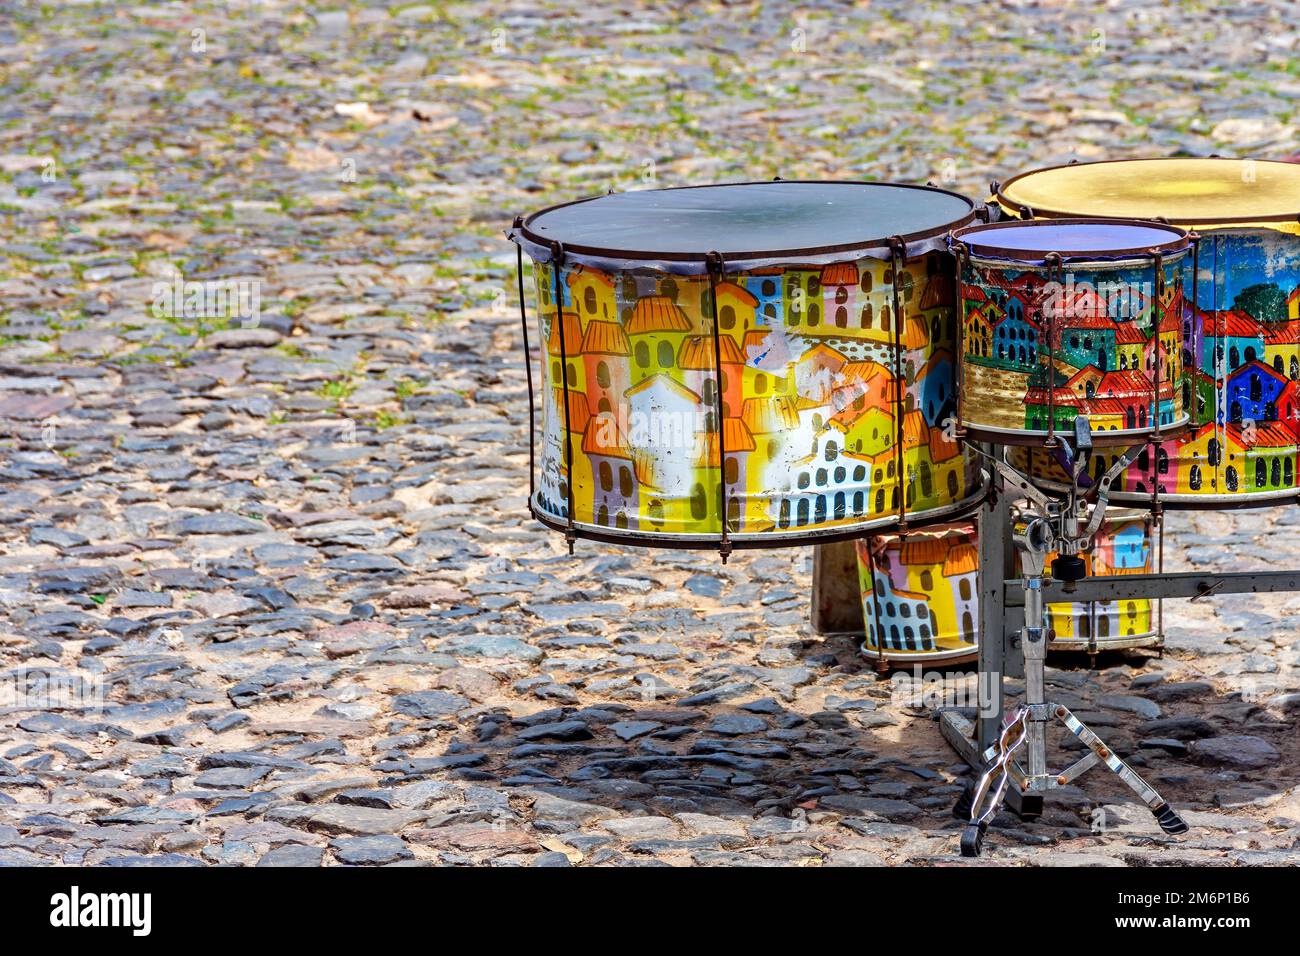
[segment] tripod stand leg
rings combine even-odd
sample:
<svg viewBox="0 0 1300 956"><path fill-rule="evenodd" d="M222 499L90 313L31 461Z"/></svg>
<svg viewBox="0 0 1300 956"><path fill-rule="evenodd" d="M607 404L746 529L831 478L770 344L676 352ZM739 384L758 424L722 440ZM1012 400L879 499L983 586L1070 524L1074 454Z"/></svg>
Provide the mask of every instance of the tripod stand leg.
<svg viewBox="0 0 1300 956"><path fill-rule="evenodd" d="M1056 704L1053 714L1114 773L1148 805L1162 830L1169 834L1180 834L1189 831L1188 825L1149 784L1110 749L1096 734L1080 721L1064 706Z"/></svg>

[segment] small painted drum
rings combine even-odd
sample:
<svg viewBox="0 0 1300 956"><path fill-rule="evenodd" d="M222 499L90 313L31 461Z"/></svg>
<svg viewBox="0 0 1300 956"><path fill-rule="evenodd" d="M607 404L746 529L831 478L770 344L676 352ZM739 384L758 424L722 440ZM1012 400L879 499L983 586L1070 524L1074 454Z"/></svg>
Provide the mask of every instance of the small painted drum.
<svg viewBox="0 0 1300 956"><path fill-rule="evenodd" d="M865 635L862 652L883 666L894 664L904 666L909 662L960 663L977 658L979 622L977 580L980 561L974 524L962 523L915 531L860 538L856 541Z"/></svg>
<svg viewBox="0 0 1300 956"><path fill-rule="evenodd" d="M959 416L968 438L1006 445L1053 445L1056 433L1072 433L1076 418L1088 420L1095 445L1131 444L1186 425L1189 416L1183 405L1182 264L1192 246L1184 231L1160 224L1079 219L978 225L954 232L953 243L960 265L961 368L959 378Z"/></svg>
<svg viewBox="0 0 1300 956"><path fill-rule="evenodd" d="M865 632L862 652L882 668L913 663L954 664L975 660L979 650L979 609L977 581L979 566L978 539L974 524L958 523L921 530L859 538L856 542ZM1113 602L1053 603L1047 609L1053 650L1097 653L1104 650L1160 647L1163 643L1157 603L1146 598ZM1148 573L1157 565L1159 531L1155 517L1145 511L1110 511L1085 558L1091 576Z"/></svg>
<svg viewBox="0 0 1300 956"><path fill-rule="evenodd" d="M945 233L975 221L974 204L958 195L932 188L870 183L781 181L631 192L552 207L517 222L509 237L519 245L521 311L523 253L533 258L541 347L540 430L530 498L533 516L570 536L650 546L774 547L851 537L869 530L950 519L976 502L979 473L955 437L955 263L946 250Z"/></svg>
<svg viewBox="0 0 1300 956"><path fill-rule="evenodd" d="M1164 644L1159 620L1160 602L1147 599L1049 604L1047 608L1048 624L1052 631L1050 648L1054 650L1083 651L1093 654L1103 650L1158 647ZM1092 550L1083 555L1088 575L1100 577L1158 572L1163 564L1159 552L1159 537L1162 532L1151 512L1111 509L1095 539ZM1048 565L1058 555L1049 554Z"/></svg>
<svg viewBox="0 0 1300 956"><path fill-rule="evenodd" d="M1078 164L1026 172L993 189L1002 213L1027 219L1056 219L1081 216L1160 219L1199 232L1179 316L1183 346L1182 403L1192 416L1192 428L1145 450L1112 486L1111 499L1140 505L1154 502L1156 495L1165 506L1201 508L1264 506L1294 501L1300 491L1297 439L1300 427L1300 165L1252 160L1175 158ZM1058 452L1016 449L1011 457L1045 485L1065 480ZM1109 462L1094 462L1103 471Z"/></svg>

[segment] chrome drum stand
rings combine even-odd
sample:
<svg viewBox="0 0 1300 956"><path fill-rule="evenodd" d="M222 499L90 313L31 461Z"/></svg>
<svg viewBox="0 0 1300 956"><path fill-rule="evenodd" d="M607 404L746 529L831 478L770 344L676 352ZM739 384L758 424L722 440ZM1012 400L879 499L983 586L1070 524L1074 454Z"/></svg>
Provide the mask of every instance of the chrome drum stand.
<svg viewBox="0 0 1300 956"><path fill-rule="evenodd" d="M1045 661L1051 637L1045 618L1044 583L1054 579L1070 595L1087 572L1081 555L1091 549L1094 536L1102 524L1111 483L1144 447L1138 444L1121 455L1096 485L1096 501L1089 504L1079 491L1078 478L1085 470L1093 448L1087 420L1077 419L1073 440L1067 448L1072 464L1072 485L1064 501L1051 499L1003 461L985 453L1003 490L1011 489L1027 500L1031 517L1012 536L1021 558L1023 597L1023 623L1018 629L1018 646L1024 660L1024 699L1022 705L1005 714L995 740L978 755L978 763L971 759L964 729L953 722L954 715L946 713L945 735L982 772L967 788L953 810L954 816L966 823L960 842L962 856L978 857L988 826L1015 782L1020 815L1031 818L1041 812L1041 794L1069 784L1102 762L1148 805L1163 831L1172 835L1187 832L1188 826L1166 801L1063 704L1045 699ZM1055 719L1088 748L1088 753L1059 773L1048 772L1046 752L1047 724ZM1045 575L1047 554L1056 551L1050 578ZM960 745L953 737L954 731L961 734Z"/></svg>

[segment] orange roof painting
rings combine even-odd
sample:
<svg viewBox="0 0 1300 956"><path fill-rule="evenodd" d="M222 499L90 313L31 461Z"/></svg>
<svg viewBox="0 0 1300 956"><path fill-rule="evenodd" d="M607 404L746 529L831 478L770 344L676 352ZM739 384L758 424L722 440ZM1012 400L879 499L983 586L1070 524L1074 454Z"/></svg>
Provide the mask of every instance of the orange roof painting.
<svg viewBox="0 0 1300 956"><path fill-rule="evenodd" d="M709 370L714 368L714 344L712 336L692 336L683 342L678 359L678 366L683 369L696 370ZM720 336L718 340L723 364L744 365L744 356L739 347L730 336Z"/></svg>
<svg viewBox="0 0 1300 956"><path fill-rule="evenodd" d="M743 402L741 418L752 434L771 434L787 431L798 427L799 419L793 401L785 396L774 396L769 398L758 398L748 399Z"/></svg>
<svg viewBox="0 0 1300 956"><path fill-rule="evenodd" d="M586 354L619 355L630 355L630 345L622 326L615 322L591 320L582 339L581 351Z"/></svg>
<svg viewBox="0 0 1300 956"><path fill-rule="evenodd" d="M644 296L637 301L626 329L629 336L656 332L689 332L693 330L689 318L673 299L667 296Z"/></svg>
<svg viewBox="0 0 1300 956"><path fill-rule="evenodd" d="M583 453L592 456L612 457L631 460L632 455L614 417L610 415L600 415L590 418L585 429L581 446Z"/></svg>
<svg viewBox="0 0 1300 956"><path fill-rule="evenodd" d="M591 417L588 405L587 398L585 394L571 388L568 392L569 426L570 430L575 433L584 433ZM553 388L555 406L561 427L564 423L563 414L563 400L564 390L560 388Z"/></svg>
<svg viewBox="0 0 1300 956"><path fill-rule="evenodd" d="M568 356L578 355L581 351L583 339L583 333L578 314L571 312L563 312L561 322L552 321L546 349L553 356L559 357L562 353L562 344L564 353ZM561 339L561 325L563 333L563 343Z"/></svg>
<svg viewBox="0 0 1300 956"><path fill-rule="evenodd" d="M721 282L716 285L716 291L719 302L726 298L733 298L749 308L756 308L758 304L758 299L741 286L728 282Z"/></svg>
<svg viewBox="0 0 1300 956"><path fill-rule="evenodd" d="M922 311L949 306L953 304L953 293L951 281L947 274L937 273L929 277L919 303L919 307Z"/></svg>
<svg viewBox="0 0 1300 956"><path fill-rule="evenodd" d="M798 358L798 364L813 364L832 369L837 372L848 364L845 356L833 347L820 343L805 352Z"/></svg>
<svg viewBox="0 0 1300 956"><path fill-rule="evenodd" d="M746 453L756 450L757 445L751 432L741 419L733 417L724 419L724 436L727 456ZM715 431L702 434L696 466L718 469L720 465L718 436Z"/></svg>
<svg viewBox="0 0 1300 956"><path fill-rule="evenodd" d="M614 281L610 276L603 272L579 264L573 266L569 271L566 277L566 284L572 287L579 281L583 279L589 279L597 281L610 289L614 289Z"/></svg>
<svg viewBox="0 0 1300 956"><path fill-rule="evenodd" d="M903 332L900 338L902 347L910 350L921 349L928 345L930 337L927 322L915 316L907 316Z"/></svg>
<svg viewBox="0 0 1300 956"><path fill-rule="evenodd" d="M820 279L822 286L856 286L860 280L857 265L852 262L829 263L822 268Z"/></svg>
<svg viewBox="0 0 1300 956"><path fill-rule="evenodd" d="M977 572L979 565L979 556L977 548L968 543L957 543L951 547L945 560L942 574L947 577L962 575Z"/></svg>
<svg viewBox="0 0 1300 956"><path fill-rule="evenodd" d="M929 436L930 458L936 463L941 463L959 455L961 450L959 443L948 438L943 428L929 428Z"/></svg>
<svg viewBox="0 0 1300 956"><path fill-rule="evenodd" d="M942 536L929 534L904 535L899 548L899 558L902 564L909 567L920 565L937 565L946 560L952 545Z"/></svg>
<svg viewBox="0 0 1300 956"><path fill-rule="evenodd" d="M929 430L921 410L912 410L904 414L903 421L903 445L905 450L918 447L929 442Z"/></svg>

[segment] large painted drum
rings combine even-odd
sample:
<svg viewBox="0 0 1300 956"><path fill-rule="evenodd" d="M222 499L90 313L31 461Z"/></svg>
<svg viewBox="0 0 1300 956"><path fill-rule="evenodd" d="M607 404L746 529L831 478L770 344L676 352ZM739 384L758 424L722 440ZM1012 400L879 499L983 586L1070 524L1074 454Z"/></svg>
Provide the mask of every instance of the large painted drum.
<svg viewBox="0 0 1300 956"><path fill-rule="evenodd" d="M1132 444L1188 423L1181 386L1183 345L1180 316L1183 264L1191 247L1185 231L1164 225L1081 220L980 224L953 233L960 271L961 366L959 378L959 418L969 438L1006 445L1054 445L1058 432L1071 433L1076 419L1087 419L1096 445Z"/></svg>
<svg viewBox="0 0 1300 956"><path fill-rule="evenodd" d="M1112 487L1112 500L1149 504L1156 496L1166 505L1201 508L1262 506L1294 500L1300 488L1297 448L1300 409L1300 165L1269 161L1182 158L1078 164L1024 173L993 189L1004 214L1026 218L1092 217L1156 218L1196 231L1201 237L1195 252L1196 281L1187 280L1178 308L1183 345L1182 402L1193 418L1190 430L1145 450ZM1059 482L1064 478L1058 452L1036 451L1018 456L1037 478Z"/></svg>
<svg viewBox="0 0 1300 956"><path fill-rule="evenodd" d="M979 650L978 539L974 524L958 523L898 534L882 534L856 540L865 636L862 652L882 669L919 663L954 664L975 660ZM1048 604L1046 624L1053 630L1051 649L1091 653L1124 648L1153 648L1162 645L1158 603L1145 598L1117 601ZM1159 566L1159 531L1155 517L1144 511L1110 511L1095 539L1093 549L1084 556L1090 576L1148 573Z"/></svg>
<svg viewBox="0 0 1300 956"><path fill-rule="evenodd" d="M970 200L933 188L871 183L778 181L613 194L544 210L516 223L511 236L523 252L533 259L541 361L540 428L530 501L532 513L543 523L574 536L653 546L756 547L794 545L949 518L975 502L979 473L955 438L955 270L943 236L976 219Z"/></svg>

